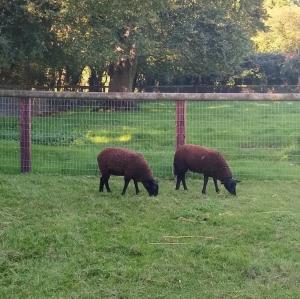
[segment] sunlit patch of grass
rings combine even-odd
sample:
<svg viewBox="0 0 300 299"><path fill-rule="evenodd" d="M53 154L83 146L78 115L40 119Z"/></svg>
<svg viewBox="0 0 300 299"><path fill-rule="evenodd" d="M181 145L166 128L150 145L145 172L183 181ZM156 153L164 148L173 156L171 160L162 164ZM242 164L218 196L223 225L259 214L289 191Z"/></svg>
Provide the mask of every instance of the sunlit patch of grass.
<svg viewBox="0 0 300 299"><path fill-rule="evenodd" d="M87 136L87 139L92 143L96 144L107 143L111 141L111 138L109 138L106 136Z"/></svg>
<svg viewBox="0 0 300 299"><path fill-rule="evenodd" d="M127 142L131 140L132 136L129 134L125 134L127 135L122 135L116 138L117 141L123 142Z"/></svg>
<svg viewBox="0 0 300 299"><path fill-rule="evenodd" d="M127 142L131 140L132 139L132 135L130 134L126 134L118 136L100 136L96 135L97 133L91 131L87 131L89 132L85 136L87 140L94 144L99 144L113 142L115 141L120 142Z"/></svg>

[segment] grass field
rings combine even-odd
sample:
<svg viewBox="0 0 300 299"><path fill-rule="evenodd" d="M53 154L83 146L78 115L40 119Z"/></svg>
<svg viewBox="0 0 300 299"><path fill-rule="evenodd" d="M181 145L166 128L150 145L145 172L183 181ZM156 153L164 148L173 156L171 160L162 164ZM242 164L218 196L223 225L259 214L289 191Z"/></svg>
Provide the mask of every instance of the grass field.
<svg viewBox="0 0 300 299"><path fill-rule="evenodd" d="M299 249L300 233L300 218L299 181L257 181L247 180L238 185L238 197L229 196L223 188L217 196L210 181L207 196L200 195L200 181L192 178L187 181L189 191L174 191L174 180L160 180L160 194L155 199L148 197L144 188L138 196L134 195L134 187L130 185L126 196L121 197L122 179L113 177L111 181L112 194L98 192L98 179L94 176L30 175L8 175L0 174L0 298L232 298L299 298L300 288L300 253Z"/></svg>
<svg viewBox="0 0 300 299"><path fill-rule="evenodd" d="M79 174L95 175L97 173L96 156L99 151L108 146L121 146L137 150L143 153L153 169L155 176L167 178L172 178L172 163L175 145L175 103L169 102L153 102L151 103L140 103L138 111L101 111L95 112L95 107L75 108L69 111L46 117L34 117L32 127L32 157L33 169L35 173ZM200 144L218 149L225 155L235 175L241 178L264 179L300 179L300 103L294 102L200 102L187 104L187 111L186 142ZM7 173L19 173L19 130L17 118L1 116L0 121L0 171Z"/></svg>
<svg viewBox="0 0 300 299"><path fill-rule="evenodd" d="M300 272L300 199L300 104L293 102L269 102L261 103L219 102L187 103L186 141L217 148L225 155L236 177L244 181L238 186L238 197L229 196L224 190L217 196L210 183L207 196L200 195L200 179L188 178L189 191L175 191L172 173L172 163L175 145L175 103L167 102L140 103L137 111L95 111L94 107L79 108L47 117L34 117L32 125L32 152L33 174L19 176L19 135L18 118L11 116L0 116L0 298L239 298L299 298ZM154 199L147 196L144 189L137 197L131 185L125 198L120 196L123 183L121 178L111 178L112 194L98 192L96 154L106 146L122 146L138 150L144 154L160 184L160 195Z"/></svg>

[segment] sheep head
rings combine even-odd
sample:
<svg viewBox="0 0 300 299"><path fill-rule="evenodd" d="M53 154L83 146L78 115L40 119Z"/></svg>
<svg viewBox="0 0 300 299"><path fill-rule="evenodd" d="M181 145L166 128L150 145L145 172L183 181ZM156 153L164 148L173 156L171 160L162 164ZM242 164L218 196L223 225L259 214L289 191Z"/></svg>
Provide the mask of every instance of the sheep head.
<svg viewBox="0 0 300 299"><path fill-rule="evenodd" d="M157 181L153 180L150 180L142 182L145 188L148 192L149 195L152 196L156 196L158 195L158 191L159 187Z"/></svg>
<svg viewBox="0 0 300 299"><path fill-rule="evenodd" d="M241 182L232 178L228 178L223 182L221 183L225 185L224 186L227 190L228 192L234 195L236 195L236 187L237 183Z"/></svg>

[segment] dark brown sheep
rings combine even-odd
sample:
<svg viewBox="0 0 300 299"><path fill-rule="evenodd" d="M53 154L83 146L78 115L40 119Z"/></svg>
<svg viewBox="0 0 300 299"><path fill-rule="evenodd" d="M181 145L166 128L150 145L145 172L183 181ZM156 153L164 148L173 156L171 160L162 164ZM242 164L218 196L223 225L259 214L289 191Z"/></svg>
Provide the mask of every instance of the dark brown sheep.
<svg viewBox="0 0 300 299"><path fill-rule="evenodd" d="M107 148L100 152L97 158L99 169L102 175L100 179L99 191L103 192L104 184L108 192L112 192L109 187L108 181L111 175L124 176L124 187L122 193L124 195L131 179L133 179L135 187L136 193L137 195L139 193L138 182L142 183L148 192L150 196L156 196L158 193L158 186L157 182L153 179L152 173L149 167L142 154L122 148Z"/></svg>
<svg viewBox="0 0 300 299"><path fill-rule="evenodd" d="M208 148L196 145L188 144L179 147L176 152L174 158L174 173L177 177L176 188L178 190L182 181L184 189L187 190L185 179L185 173L189 170L193 172L200 173L204 175L204 181L202 191L204 195L206 192L206 187L209 177L212 177L214 182L216 192L220 192L219 191L217 180L220 180L225 187L231 194L236 195L236 185L239 181L233 179L231 171L227 163L224 158L220 153L213 149Z"/></svg>

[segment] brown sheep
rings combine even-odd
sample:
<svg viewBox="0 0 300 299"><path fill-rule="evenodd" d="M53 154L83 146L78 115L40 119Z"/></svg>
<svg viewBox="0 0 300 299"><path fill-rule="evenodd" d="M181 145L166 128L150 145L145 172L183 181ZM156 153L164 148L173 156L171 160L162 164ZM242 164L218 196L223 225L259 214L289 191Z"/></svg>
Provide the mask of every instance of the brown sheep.
<svg viewBox="0 0 300 299"><path fill-rule="evenodd" d="M142 183L148 192L150 196L157 196L158 192L158 183L154 179L151 171L149 167L142 154L123 148L107 148L100 152L97 158L99 169L102 175L100 179L99 191L103 192L104 184L108 192L112 192L109 187L108 181L111 175L124 176L124 187L122 193L124 195L131 179L133 179L135 187L136 193L137 195L139 193L138 182Z"/></svg>
<svg viewBox="0 0 300 299"><path fill-rule="evenodd" d="M214 182L216 192L218 193L219 191L217 180L220 180L225 187L231 194L236 195L236 185L239 181L233 179L231 171L227 163L223 157L220 153L213 149L208 148L196 145L188 144L179 147L176 152L174 158L174 173L177 177L176 188L178 190L182 181L184 189L187 190L185 179L185 173L189 170L193 172L200 173L204 174L204 181L202 191L203 194L206 194L206 188L209 177L212 177Z"/></svg>

